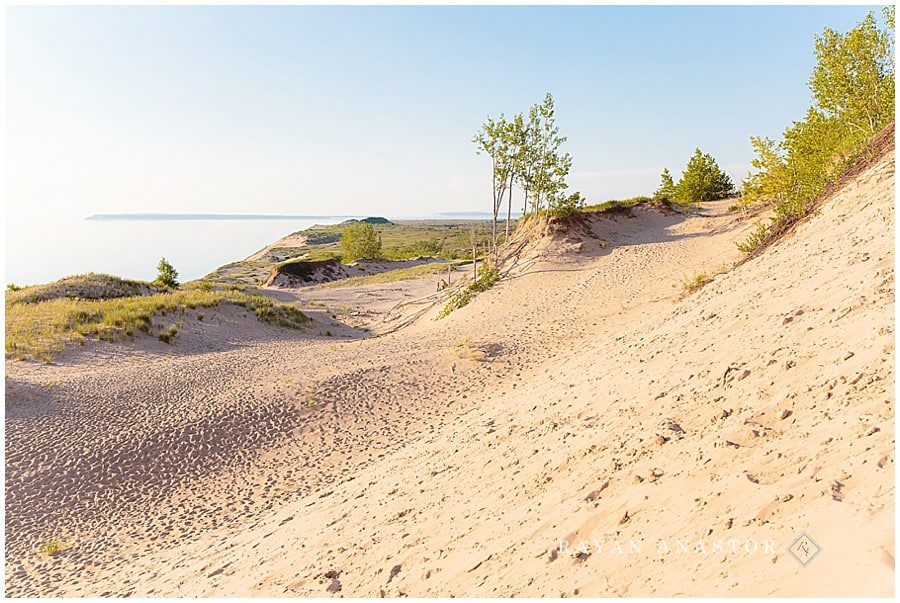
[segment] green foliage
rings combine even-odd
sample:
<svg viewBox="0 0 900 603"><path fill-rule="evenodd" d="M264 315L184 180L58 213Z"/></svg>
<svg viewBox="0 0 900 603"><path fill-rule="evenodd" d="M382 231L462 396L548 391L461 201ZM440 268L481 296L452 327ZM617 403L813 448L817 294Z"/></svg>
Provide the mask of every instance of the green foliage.
<svg viewBox="0 0 900 603"><path fill-rule="evenodd" d="M681 179L674 189L674 201L684 205L719 199L726 197L733 191L733 184L729 176L721 170L713 157L709 153L705 154L697 147L689 160L687 167Z"/></svg>
<svg viewBox="0 0 900 603"><path fill-rule="evenodd" d="M529 110L527 117L521 113L508 120L502 114L496 119L488 117L473 139L478 153L487 155L492 160L492 245L497 246L497 220L500 209L506 200L508 212L511 208L513 185L518 184L524 192L525 214L547 211L553 215L569 215L578 210L580 196L565 195L567 177L572 165L571 155L559 151L566 138L560 135L555 120L555 109L552 95L548 93L541 103L533 105Z"/></svg>
<svg viewBox="0 0 900 603"><path fill-rule="evenodd" d="M438 320L445 317L455 310L465 306L479 293L487 290L499 281L500 277L499 271L494 268L486 268L481 271L477 279L451 297L437 316Z"/></svg>
<svg viewBox="0 0 900 603"><path fill-rule="evenodd" d="M403 260L422 256L427 257L436 257L441 255L443 251L443 246L441 240L433 238L431 239L419 240L407 245L396 247L386 252L384 256L389 259Z"/></svg>
<svg viewBox="0 0 900 603"><path fill-rule="evenodd" d="M737 243L737 247L741 252L750 253L762 244L768 238L769 229L761 222L757 222L754 229L748 237L747 240L741 243Z"/></svg>
<svg viewBox="0 0 900 603"><path fill-rule="evenodd" d="M344 228L341 237L341 258L344 263L349 263L361 259L376 259L382 257L382 242L381 237L369 222L354 222Z"/></svg>
<svg viewBox="0 0 900 603"><path fill-rule="evenodd" d="M674 201L676 189L675 188L675 184L668 168L664 168L661 174L661 182L660 187L654 194L654 198L667 201Z"/></svg>
<svg viewBox="0 0 900 603"><path fill-rule="evenodd" d="M582 207L581 212L596 212L600 213L613 211L621 209L628 209L642 203L652 202L655 199L645 196L639 196L622 200L610 200L597 204Z"/></svg>
<svg viewBox="0 0 900 603"><path fill-rule="evenodd" d="M38 548L38 553L50 557L55 556L71 548L70 544L57 539L46 541L40 544Z"/></svg>
<svg viewBox="0 0 900 603"><path fill-rule="evenodd" d="M550 215L557 217L571 216L581 212L585 205L585 199L579 192L575 192L550 205Z"/></svg>
<svg viewBox="0 0 900 603"><path fill-rule="evenodd" d="M816 63L809 85L816 103L808 109L804 119L795 122L783 132L782 141L756 137L750 139L756 155L752 163L754 169L743 182L743 205L773 204L776 218L770 227L759 225L747 241L738 246L743 251L750 252L807 213L810 206L841 173L869 139L894 120L893 8L885 10L886 30L880 30L872 13L845 35L827 28L815 41Z"/></svg>
<svg viewBox="0 0 900 603"><path fill-rule="evenodd" d="M879 29L873 13L869 13L862 22L844 35L827 27L815 41L816 63L809 85L815 99L817 108L827 115L836 117L842 126L865 139L872 136L894 117L894 88L892 42L889 31ZM888 27L893 30L893 13L887 15Z"/></svg>
<svg viewBox="0 0 900 603"><path fill-rule="evenodd" d="M173 289L179 286L178 279L178 273L172 265L163 256L160 260L157 266L157 277L155 282L160 285L167 288Z"/></svg>

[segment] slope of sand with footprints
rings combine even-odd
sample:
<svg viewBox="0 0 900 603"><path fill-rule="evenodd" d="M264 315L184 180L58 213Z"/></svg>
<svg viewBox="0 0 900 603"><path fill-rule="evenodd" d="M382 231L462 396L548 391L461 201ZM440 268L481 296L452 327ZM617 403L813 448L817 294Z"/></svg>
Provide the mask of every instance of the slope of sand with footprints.
<svg viewBox="0 0 900 603"><path fill-rule="evenodd" d="M7 367L7 595L207 595L423 596L891 594L893 590L893 146L822 205L818 213L765 253L729 270L740 257L735 246L754 225L718 202L691 216L643 208L591 218L579 236L549 237L522 245L503 281L442 321L436 307L402 329L377 337L323 337L313 328L297 333L260 325L227 308L192 323L172 349L157 342L89 345L48 365L12 361ZM804 567L786 549L803 532L823 551ZM702 290L681 299L681 281L701 272L716 275ZM34 551L52 538L69 549L49 558Z"/></svg>

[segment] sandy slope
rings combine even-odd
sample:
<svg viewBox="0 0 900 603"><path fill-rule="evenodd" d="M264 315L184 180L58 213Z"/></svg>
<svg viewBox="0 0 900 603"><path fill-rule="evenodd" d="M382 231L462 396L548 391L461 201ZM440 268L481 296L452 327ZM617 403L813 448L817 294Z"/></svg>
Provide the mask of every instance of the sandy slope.
<svg viewBox="0 0 900 603"><path fill-rule="evenodd" d="M643 210L593 221L591 237L550 238L523 250L511 275L442 322L430 320L436 309L409 326L380 337L348 341L308 334L286 337L276 330L236 331L228 343L171 355L144 348L85 354L49 367L16 362L7 367L7 445L7 594L264 595L648 595L891 594L893 590L893 301L893 150L824 204L819 214L777 247L724 275L689 298L676 302L681 278L730 266L750 225L712 206L706 216L684 217ZM785 550L804 531L823 549L805 568ZM50 559L32 553L38 542L55 536L72 542L73 550Z"/></svg>

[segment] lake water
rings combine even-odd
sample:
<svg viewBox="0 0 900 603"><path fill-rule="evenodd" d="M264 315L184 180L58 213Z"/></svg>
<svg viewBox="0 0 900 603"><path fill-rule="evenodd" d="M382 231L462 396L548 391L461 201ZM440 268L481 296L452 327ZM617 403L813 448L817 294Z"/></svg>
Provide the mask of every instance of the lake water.
<svg viewBox="0 0 900 603"><path fill-rule="evenodd" d="M352 216L320 216L301 219L277 219L101 220L43 217L39 220L21 219L7 221L6 258L6 283L25 285L49 282L66 276L91 272L101 272L134 279L151 280L156 277L156 265L163 256L174 265L182 282L204 276L222 265L243 259L286 235L316 224L337 224ZM476 212L458 212L451 214L409 217L404 219L485 219L486 215Z"/></svg>
<svg viewBox="0 0 900 603"><path fill-rule="evenodd" d="M345 217L329 218L266 220L64 220L44 219L36 230L15 230L8 226L6 246L6 282L21 285L49 282L65 276L90 272L102 272L133 279L152 280L156 275L156 265L163 255L174 265L182 281L198 278L227 263L243 259L287 234L318 224L333 224L343 221Z"/></svg>

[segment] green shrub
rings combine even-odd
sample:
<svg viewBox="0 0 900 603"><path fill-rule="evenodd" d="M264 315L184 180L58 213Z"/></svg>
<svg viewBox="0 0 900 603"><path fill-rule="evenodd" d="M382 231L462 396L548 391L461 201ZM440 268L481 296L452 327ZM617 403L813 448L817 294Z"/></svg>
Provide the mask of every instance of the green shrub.
<svg viewBox="0 0 900 603"><path fill-rule="evenodd" d="M585 205L585 199L579 192L575 192L570 195L559 200L551 204L550 209L550 215L556 217L562 217L571 216L581 212Z"/></svg>
<svg viewBox="0 0 900 603"><path fill-rule="evenodd" d="M726 197L733 192L734 186L729 176L721 170L713 157L709 153L705 154L697 147L689 160L687 167L680 180L674 188L674 201L680 204L685 205L720 199Z"/></svg>
<svg viewBox="0 0 900 603"><path fill-rule="evenodd" d="M344 263L349 263L361 259L377 259L382 257L382 243L381 236L377 234L372 224L365 222L354 222L345 227L341 236L341 258Z"/></svg>
<svg viewBox="0 0 900 603"><path fill-rule="evenodd" d="M70 549L71 545L62 541L57 539L53 539L40 544L38 548L38 552L43 555L50 556L55 556Z"/></svg>
<svg viewBox="0 0 900 603"><path fill-rule="evenodd" d="M746 253L750 253L762 244L767 238L770 230L761 222L757 222L755 228L744 242L736 244L739 251Z"/></svg>
<svg viewBox="0 0 900 603"><path fill-rule="evenodd" d="M171 343L175 336L178 332L178 327L176 324L171 324L168 328L162 329L158 335L159 340L165 343Z"/></svg>

